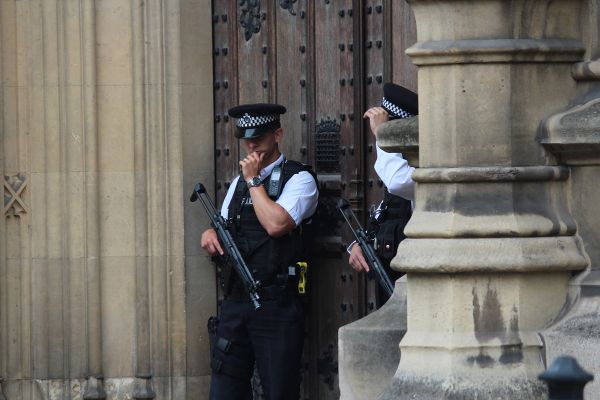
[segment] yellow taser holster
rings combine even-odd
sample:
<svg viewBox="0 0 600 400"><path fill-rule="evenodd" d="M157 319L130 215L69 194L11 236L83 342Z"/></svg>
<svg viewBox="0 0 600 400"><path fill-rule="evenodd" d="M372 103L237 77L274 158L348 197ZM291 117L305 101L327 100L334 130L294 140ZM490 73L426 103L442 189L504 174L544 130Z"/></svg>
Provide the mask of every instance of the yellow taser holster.
<svg viewBox="0 0 600 400"><path fill-rule="evenodd" d="M308 263L306 262L298 262L295 264L299 267L300 277L299 275L298 286L298 293L301 294L305 294L306 292L307 271L308 267Z"/></svg>

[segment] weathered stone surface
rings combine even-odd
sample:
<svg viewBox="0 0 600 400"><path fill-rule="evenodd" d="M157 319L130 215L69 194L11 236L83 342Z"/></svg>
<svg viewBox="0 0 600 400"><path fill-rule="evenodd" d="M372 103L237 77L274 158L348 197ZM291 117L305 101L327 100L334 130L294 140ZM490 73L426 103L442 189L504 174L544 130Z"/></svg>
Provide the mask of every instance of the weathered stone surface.
<svg viewBox="0 0 600 400"><path fill-rule="evenodd" d="M412 175L416 184L415 211L404 233L409 237L401 243L392 267L407 272L407 331L400 344L402 355L398 369L381 399L403 398L424 399L500 398L545 399L545 387L536 377L545 368L541 358L543 345L537 333L556 317L565 304L570 271L584 269L588 263L565 190L569 169L561 168L535 139L541 119L566 108L576 94L576 83L571 76L571 64L582 60L585 47L578 22L583 2L546 1L543 10L527 2L517 9L503 1L457 2L431 2L415 0L410 2L417 20L418 43L406 52L419 67L419 114L418 139L420 168Z"/></svg>
<svg viewBox="0 0 600 400"><path fill-rule="evenodd" d="M205 332L206 318L216 310L214 271L209 259L198 253L199 226L207 226L201 211L186 202L193 184L201 178L208 187L213 184L213 130L212 91L212 44L210 0L125 1L121 0L71 1L4 0L0 2L0 126L0 176L3 180L3 213L0 217L0 354L4 392L9 399L47 399L82 398L88 376L103 376L107 399L131 399L135 375L152 375L151 385L158 399L206 399L209 379L208 341ZM101 392L89 391L88 398L102 398ZM190 229L190 240L184 242L184 231Z"/></svg>
<svg viewBox="0 0 600 400"><path fill-rule="evenodd" d="M597 377L600 372L600 361L597 354L600 343L600 325L597 320L600 313L600 296L596 293L589 295L584 295L575 299L573 305L552 325L540 333L545 345L545 359L548 366L559 356L568 355L575 357L580 365L587 371L592 373ZM600 391L600 382L596 379L585 387L585 398L593 399ZM575 294L579 293L579 288L574 285L573 290Z"/></svg>
<svg viewBox="0 0 600 400"><path fill-rule="evenodd" d="M403 398L430 400L462 400L466 399L479 400L490 400L513 399L518 400L541 399L547 398L547 390L544 384L538 381L523 379L507 379L500 377L488 380L478 379L476 383L470 379L443 379L414 377L403 377L395 382L377 400L392 400Z"/></svg>
<svg viewBox="0 0 600 400"><path fill-rule="evenodd" d="M597 165L600 157L600 91L597 97L583 104L577 105L566 111L549 117L542 126L540 142L563 162L572 165Z"/></svg>
<svg viewBox="0 0 600 400"><path fill-rule="evenodd" d="M600 220L597 216L597 205L600 198L600 186L598 182L600 171L600 93L596 87L600 78L599 61L589 61L576 64L573 69L573 77L578 80L585 91L578 103L567 110L548 117L541 125L540 142L562 162L570 166L571 176L568 188L568 195L572 213L578 225L578 232L590 261L590 267L584 272L576 276L571 281L568 299L562 311L549 327L540 332L545 344L545 357L548 366L556 358L563 355L570 355L576 358L583 368L596 376L600 376L600 364L598 356L600 345ZM600 382L596 379L585 386L585 398L595 398L600 391Z"/></svg>
<svg viewBox="0 0 600 400"><path fill-rule="evenodd" d="M86 383L85 379L74 379L68 380L58 379L52 380L34 379L36 380L12 381L5 382L5 393L8 399L19 399L24 398L36 400L61 400L65 399L84 400L84 391ZM171 398L176 399L207 399L210 381L210 377L188 376L190 377L152 377L152 383L157 399ZM104 385L107 400L130 400L134 398L133 394L136 378L109 378L104 380Z"/></svg>
<svg viewBox="0 0 600 400"><path fill-rule="evenodd" d="M406 331L406 276L396 281L393 295L384 306L363 318L340 328L338 335L338 352L340 392L342 400L375 399L382 393L385 387L389 384L400 359L399 343Z"/></svg>
<svg viewBox="0 0 600 400"><path fill-rule="evenodd" d="M395 153L393 152L401 153L411 166L415 167L419 167L418 152L418 116L401 119L392 120L380 126L378 130L377 144L383 151Z"/></svg>

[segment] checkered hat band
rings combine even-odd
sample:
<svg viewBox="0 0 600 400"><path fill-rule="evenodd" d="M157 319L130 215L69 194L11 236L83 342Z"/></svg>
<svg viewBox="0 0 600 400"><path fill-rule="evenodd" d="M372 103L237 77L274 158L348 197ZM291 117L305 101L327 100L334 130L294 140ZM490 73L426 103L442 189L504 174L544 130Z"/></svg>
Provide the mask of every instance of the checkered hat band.
<svg viewBox="0 0 600 400"><path fill-rule="evenodd" d="M385 108L392 112L393 116L401 118L405 118L413 116L414 115L410 113L399 107L391 102L385 98L383 98L382 105Z"/></svg>
<svg viewBox="0 0 600 400"><path fill-rule="evenodd" d="M236 126L239 128L250 128L259 127L275 121L279 120L279 114L271 114L256 116L252 116L247 113L238 119Z"/></svg>

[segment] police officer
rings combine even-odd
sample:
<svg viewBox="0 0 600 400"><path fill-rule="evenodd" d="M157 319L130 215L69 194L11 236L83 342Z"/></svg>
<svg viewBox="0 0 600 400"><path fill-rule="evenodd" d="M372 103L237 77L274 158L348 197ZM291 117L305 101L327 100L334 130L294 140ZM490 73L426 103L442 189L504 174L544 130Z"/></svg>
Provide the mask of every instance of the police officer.
<svg viewBox="0 0 600 400"><path fill-rule="evenodd" d="M398 245L405 237L403 231L412 213L412 201L414 201L414 183L411 177L414 170L403 157L401 153L387 153L376 145L377 153L377 159L374 166L376 172L385 186L384 199L372 214L369 223L369 227L376 232L375 246L376 252L392 278L396 279L401 275L389 268L390 263L396 252ZM384 86L384 95L381 106L371 108L365 112L364 118L368 118L372 134L377 137L378 128L384 123L392 119L407 118L418 114L418 99L415 93L398 85L387 82ZM353 242L348 248L350 266L357 271L369 271L369 267L363 255L361 248Z"/></svg>
<svg viewBox="0 0 600 400"><path fill-rule="evenodd" d="M212 371L210 399L217 400L252 399L251 378L255 361L266 398L272 400L299 399L300 363L303 345L304 317L303 307L298 295L298 269L294 266L303 256L301 232L303 223L313 215L317 207L318 193L316 182L310 169L301 163L285 159L279 148L285 134L280 124L280 115L286 112L285 107L277 104L248 104L231 108L228 114L237 119L235 137L241 139L248 155L239 162L241 173L232 183L222 205L221 214L231 221L232 236L255 279L262 283L260 309L255 311L242 284L235 273L226 274L225 298L221 305L211 364ZM223 255L223 249L213 228L202 233L201 245L211 255Z"/></svg>

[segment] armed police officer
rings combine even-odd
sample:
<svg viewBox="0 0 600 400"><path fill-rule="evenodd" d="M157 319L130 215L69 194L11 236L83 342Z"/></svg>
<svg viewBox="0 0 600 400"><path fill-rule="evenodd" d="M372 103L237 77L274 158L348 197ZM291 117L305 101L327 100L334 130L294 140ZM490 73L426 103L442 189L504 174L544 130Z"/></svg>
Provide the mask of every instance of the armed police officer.
<svg viewBox="0 0 600 400"><path fill-rule="evenodd" d="M225 298L220 307L220 313L211 363L212 372L210 398L214 400L251 399L251 378L255 361L266 398L272 400L299 399L300 365L303 343L304 319L303 307L298 295L298 268L295 264L303 259L302 232L303 223L315 213L318 199L318 189L311 170L301 163L286 159L278 147L284 136L279 117L287 110L279 104L248 104L230 108L229 115L237 120L235 136L243 142L248 155L239 162L241 173L231 184L220 211L224 218L229 219L233 238L255 279L261 283L260 297L261 307L255 310L242 283L234 273L225 274ZM201 245L211 255L223 255L223 249L213 228L202 233Z"/></svg>
<svg viewBox="0 0 600 400"><path fill-rule="evenodd" d="M376 145L377 157L374 168L385 186L384 199L372 213L369 223L370 229L375 231L375 250L393 280L397 279L401 275L390 269L390 263L395 254L399 244L405 237L403 231L412 214L412 203L414 199L414 183L412 179L412 174L414 170L403 157L401 153L387 153ZM384 96L380 107L373 107L365 112L364 118L368 118L372 134L377 137L378 128L384 123L392 119L408 118L418 114L418 101L417 94L401 86L386 82L384 86ZM369 271L369 267L363 255L361 248L353 242L348 249L350 266L357 271Z"/></svg>

